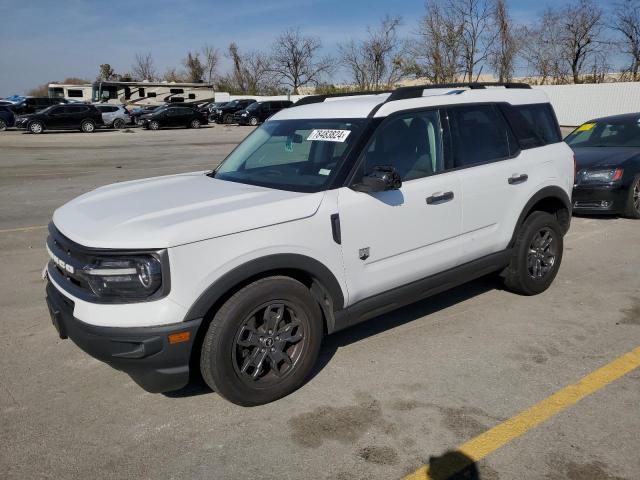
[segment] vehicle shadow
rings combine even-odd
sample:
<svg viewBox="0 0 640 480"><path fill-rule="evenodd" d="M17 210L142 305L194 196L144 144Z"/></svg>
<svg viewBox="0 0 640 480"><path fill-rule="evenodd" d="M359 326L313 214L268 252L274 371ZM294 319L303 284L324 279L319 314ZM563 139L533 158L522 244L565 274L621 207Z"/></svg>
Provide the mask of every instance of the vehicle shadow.
<svg viewBox="0 0 640 480"><path fill-rule="evenodd" d="M320 354L307 382L311 380L317 375L328 365L338 349L351 344L411 322L425 316L433 314L461 302L495 289L500 289L501 285L496 275L492 274L423 300L353 326L324 338ZM192 377L189 384L180 390L164 393L165 397L174 398L190 397L212 392L199 375L199 369L196 364L192 364Z"/></svg>
<svg viewBox="0 0 640 480"><path fill-rule="evenodd" d="M475 462L470 458L464 454L458 451L449 451L438 457L430 457L428 467L429 478L433 480L480 480L481 478L479 471Z"/></svg>
<svg viewBox="0 0 640 480"><path fill-rule="evenodd" d="M337 333L325 337L319 358L309 379L314 378L331 360L339 348L343 347L408 323L418 319L438 312L461 302L495 289L500 289L502 286L496 275L492 274L431 297L355 325Z"/></svg>

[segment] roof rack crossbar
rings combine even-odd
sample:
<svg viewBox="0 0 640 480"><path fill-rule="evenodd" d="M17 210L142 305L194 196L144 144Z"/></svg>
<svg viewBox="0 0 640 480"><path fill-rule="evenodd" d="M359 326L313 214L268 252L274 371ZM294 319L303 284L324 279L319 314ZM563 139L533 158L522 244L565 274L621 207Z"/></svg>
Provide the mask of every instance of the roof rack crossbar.
<svg viewBox="0 0 640 480"><path fill-rule="evenodd" d="M480 89L484 89L487 87L500 87L516 89L531 89L530 85L525 83L511 82L462 82L460 83L451 83L435 84L401 87L393 91L387 99L385 103L398 100L422 97L424 90L432 89L459 88Z"/></svg>
<svg viewBox="0 0 640 480"><path fill-rule="evenodd" d="M389 90L385 90L383 91L367 91L349 92L343 93L327 94L307 96L300 99L295 103L295 106L308 105L306 104L322 103L328 98L350 97L355 96L374 95L388 93L393 93Z"/></svg>

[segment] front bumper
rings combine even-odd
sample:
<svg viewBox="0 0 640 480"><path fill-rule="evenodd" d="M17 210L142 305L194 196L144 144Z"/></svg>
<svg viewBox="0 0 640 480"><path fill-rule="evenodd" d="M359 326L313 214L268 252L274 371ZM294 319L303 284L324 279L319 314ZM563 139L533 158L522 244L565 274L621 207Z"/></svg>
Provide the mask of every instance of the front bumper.
<svg viewBox="0 0 640 480"><path fill-rule="evenodd" d="M611 186L607 185L595 186L576 185L573 190L572 200L573 204L573 210L575 213L596 214L618 214L624 211L628 193L625 189L618 185Z"/></svg>
<svg viewBox="0 0 640 480"><path fill-rule="evenodd" d="M156 393L172 391L184 387L189 381L189 367L192 348L202 319L198 319L174 324L149 327L106 327L86 324L73 316L74 302L61 293L49 280L46 289L46 300L51 316L52 321L61 339L69 338L86 353L118 370L125 372L140 386L148 392ZM183 334L181 338L189 337L187 341L172 343L168 337L173 334Z"/></svg>

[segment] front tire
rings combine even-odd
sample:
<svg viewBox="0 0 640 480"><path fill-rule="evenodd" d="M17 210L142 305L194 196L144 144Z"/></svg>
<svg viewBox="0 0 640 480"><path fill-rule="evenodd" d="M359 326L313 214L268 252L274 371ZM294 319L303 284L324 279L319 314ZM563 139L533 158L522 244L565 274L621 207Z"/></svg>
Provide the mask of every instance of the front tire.
<svg viewBox="0 0 640 480"><path fill-rule="evenodd" d="M636 219L640 219L640 175L636 176L631 184L628 197L624 215L629 218Z"/></svg>
<svg viewBox="0 0 640 480"><path fill-rule="evenodd" d="M189 127L193 129L197 129L200 128L201 124L201 123L198 119L194 119L190 122Z"/></svg>
<svg viewBox="0 0 640 480"><path fill-rule="evenodd" d="M43 133L44 129L44 125L40 122L38 121L34 121L29 124L29 131L33 134L39 134Z"/></svg>
<svg viewBox="0 0 640 480"><path fill-rule="evenodd" d="M252 126L257 126L258 124L258 118L254 117L251 117L249 123Z"/></svg>
<svg viewBox="0 0 640 480"><path fill-rule="evenodd" d="M232 122L232 115L230 114L225 114L222 119L222 123L225 124L231 124Z"/></svg>
<svg viewBox="0 0 640 480"><path fill-rule="evenodd" d="M317 303L303 284L289 277L275 276L258 280L238 291L216 313L203 340L200 362L202 376L208 385L229 401L242 406L253 406L268 403L285 396L299 388L308 377L318 357L323 332L321 311Z"/></svg>
<svg viewBox="0 0 640 480"><path fill-rule="evenodd" d="M534 211L525 221L519 229L510 264L502 274L506 288L516 293L524 295L535 295L543 292L550 286L558 272L561 263L563 252L563 230L555 216L545 212Z"/></svg>
<svg viewBox="0 0 640 480"><path fill-rule="evenodd" d="M93 133L95 130L95 124L91 121L83 121L81 124L81 131L84 133Z"/></svg>
<svg viewBox="0 0 640 480"><path fill-rule="evenodd" d="M158 121L153 120L148 123L148 128L151 130L159 130L160 126Z"/></svg>
<svg viewBox="0 0 640 480"><path fill-rule="evenodd" d="M6 122L2 119L0 119L0 131L5 131L7 130L7 126Z"/></svg>
<svg viewBox="0 0 640 480"><path fill-rule="evenodd" d="M116 129L123 129L125 126L126 125L124 120L120 118L118 118L114 120L113 124L113 128Z"/></svg>

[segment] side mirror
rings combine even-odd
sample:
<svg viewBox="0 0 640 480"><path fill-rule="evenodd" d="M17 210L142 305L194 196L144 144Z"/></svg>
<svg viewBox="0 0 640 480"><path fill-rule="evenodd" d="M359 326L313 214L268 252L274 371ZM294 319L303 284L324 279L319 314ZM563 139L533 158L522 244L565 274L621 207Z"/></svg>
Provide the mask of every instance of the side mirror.
<svg viewBox="0 0 640 480"><path fill-rule="evenodd" d="M364 175L361 182L352 186L353 190L366 193L369 193L401 189L402 181L400 176L394 167L390 166L376 166L371 173Z"/></svg>

